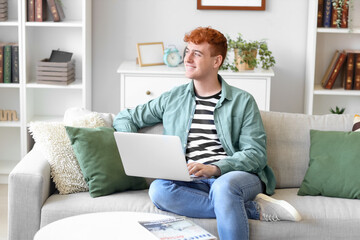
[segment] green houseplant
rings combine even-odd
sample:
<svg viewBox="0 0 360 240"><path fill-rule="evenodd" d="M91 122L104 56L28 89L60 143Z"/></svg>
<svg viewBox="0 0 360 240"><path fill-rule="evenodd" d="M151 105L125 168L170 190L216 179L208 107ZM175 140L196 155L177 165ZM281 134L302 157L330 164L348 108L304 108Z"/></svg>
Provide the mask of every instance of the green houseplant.
<svg viewBox="0 0 360 240"><path fill-rule="evenodd" d="M240 33L239 33L236 39L232 39L231 37L227 35L228 47L228 51L234 51L235 56L234 61L230 63L226 60L222 68L220 69L225 70L230 69L234 71L251 70L257 67L261 62L261 67L264 69L268 69L276 64L275 59L272 55L272 53L269 49L266 40L254 41L249 41L244 39Z"/></svg>
<svg viewBox="0 0 360 240"><path fill-rule="evenodd" d="M332 114L343 114L345 110L345 108L341 108L341 110L337 105L334 111L333 107L332 109L331 107L329 110Z"/></svg>

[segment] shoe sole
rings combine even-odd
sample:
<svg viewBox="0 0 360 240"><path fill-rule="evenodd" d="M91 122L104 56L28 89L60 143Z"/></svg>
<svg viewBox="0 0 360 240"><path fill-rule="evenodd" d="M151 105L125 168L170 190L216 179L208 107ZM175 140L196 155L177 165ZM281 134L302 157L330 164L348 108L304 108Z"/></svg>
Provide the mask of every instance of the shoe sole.
<svg viewBox="0 0 360 240"><path fill-rule="evenodd" d="M256 199L260 199L259 198L269 202L274 203L278 205L279 205L284 208L289 212L291 213L291 214L294 218L296 222L301 221L301 217L297 210L290 204L287 202L282 200L278 200L270 197L262 193L257 195L255 200L256 202Z"/></svg>

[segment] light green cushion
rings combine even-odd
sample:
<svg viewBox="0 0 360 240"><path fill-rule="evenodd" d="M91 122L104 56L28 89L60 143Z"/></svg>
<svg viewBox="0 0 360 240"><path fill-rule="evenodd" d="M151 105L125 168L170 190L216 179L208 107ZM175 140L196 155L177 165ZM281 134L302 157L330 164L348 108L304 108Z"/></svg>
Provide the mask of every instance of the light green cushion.
<svg viewBox="0 0 360 240"><path fill-rule="evenodd" d="M78 161L86 182L88 183L90 195L93 197L97 197L117 192L128 190L138 190L146 188L148 187L144 178L132 177L126 175L120 158L113 133L114 133L114 129L105 127L93 128L79 128L66 126L66 130Z"/></svg>
<svg viewBox="0 0 360 240"><path fill-rule="evenodd" d="M310 151L310 158L309 167L297 195L320 195L332 197L351 198L355 198L360 199L360 179L359 175L360 163L360 132L346 132L326 131L310 130L310 138L311 142Z"/></svg>

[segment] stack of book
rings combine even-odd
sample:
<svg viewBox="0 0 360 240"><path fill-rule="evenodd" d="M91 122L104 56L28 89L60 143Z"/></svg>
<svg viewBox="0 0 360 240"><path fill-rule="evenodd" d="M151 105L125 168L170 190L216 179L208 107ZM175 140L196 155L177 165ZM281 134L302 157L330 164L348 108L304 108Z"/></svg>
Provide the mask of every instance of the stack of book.
<svg viewBox="0 0 360 240"><path fill-rule="evenodd" d="M318 0L318 10L317 27L336 28L348 28L349 5L349 0Z"/></svg>
<svg viewBox="0 0 360 240"><path fill-rule="evenodd" d="M44 59L40 61L39 61L37 65L37 73L36 82L38 83L47 84L66 85L74 81L75 81L75 65L74 61L62 62L50 62L49 59Z"/></svg>
<svg viewBox="0 0 360 240"><path fill-rule="evenodd" d="M8 17L8 0L0 0L0 22L3 21L7 21Z"/></svg>
<svg viewBox="0 0 360 240"><path fill-rule="evenodd" d="M35 21L37 22L41 22L47 20L47 9L49 9L52 17L53 22L58 22L64 19L65 17L61 1L59 0L27 0L27 21L31 22Z"/></svg>
<svg viewBox="0 0 360 240"><path fill-rule="evenodd" d="M336 51L322 79L321 83L324 88L328 89L332 89L334 85L337 78L341 79L341 86L346 90L360 90L360 50L336 50ZM340 74L341 71L343 76L338 77Z"/></svg>
<svg viewBox="0 0 360 240"><path fill-rule="evenodd" d="M19 83L19 47L17 43L4 43L0 42L0 83Z"/></svg>

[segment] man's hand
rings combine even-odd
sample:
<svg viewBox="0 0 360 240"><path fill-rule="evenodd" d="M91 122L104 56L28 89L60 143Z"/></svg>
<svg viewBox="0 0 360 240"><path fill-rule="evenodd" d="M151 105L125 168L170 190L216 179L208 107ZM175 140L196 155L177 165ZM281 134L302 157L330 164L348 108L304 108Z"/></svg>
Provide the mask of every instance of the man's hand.
<svg viewBox="0 0 360 240"><path fill-rule="evenodd" d="M192 162L187 164L188 169L190 174L192 175L192 174L198 177L205 177L209 178L214 176L217 177L221 175L221 171L220 170L217 166L213 165L207 165L200 163Z"/></svg>

